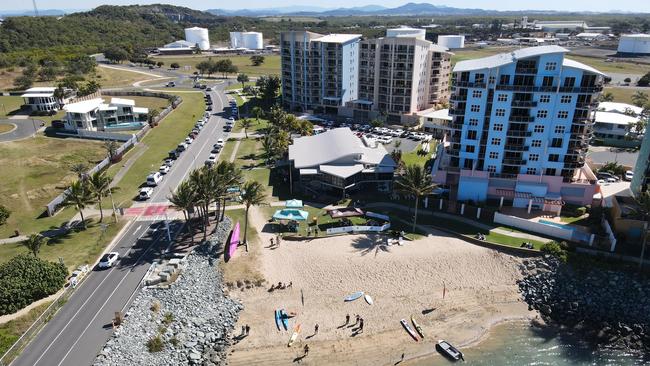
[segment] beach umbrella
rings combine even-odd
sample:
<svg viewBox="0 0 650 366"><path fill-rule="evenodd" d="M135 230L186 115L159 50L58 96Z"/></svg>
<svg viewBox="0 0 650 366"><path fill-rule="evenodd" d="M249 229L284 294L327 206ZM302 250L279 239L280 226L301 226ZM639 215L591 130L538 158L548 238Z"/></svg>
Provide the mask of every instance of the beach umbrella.
<svg viewBox="0 0 650 366"><path fill-rule="evenodd" d="M287 208L301 208L303 207L303 203L302 200L292 199L286 201L285 206Z"/></svg>

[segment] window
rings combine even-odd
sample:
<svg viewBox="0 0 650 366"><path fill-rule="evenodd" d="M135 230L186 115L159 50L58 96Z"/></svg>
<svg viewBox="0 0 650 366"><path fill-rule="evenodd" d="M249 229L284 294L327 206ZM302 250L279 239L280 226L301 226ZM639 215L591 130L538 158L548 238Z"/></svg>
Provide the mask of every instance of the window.
<svg viewBox="0 0 650 366"><path fill-rule="evenodd" d="M471 105L470 109L472 113L473 112L480 112L480 105Z"/></svg>
<svg viewBox="0 0 650 366"><path fill-rule="evenodd" d="M561 138L553 138L551 143L551 147L557 148L562 147L563 141L563 139Z"/></svg>
<svg viewBox="0 0 650 366"><path fill-rule="evenodd" d="M555 129L555 133L558 134L563 134L565 131L565 126L556 126Z"/></svg>
<svg viewBox="0 0 650 366"><path fill-rule="evenodd" d="M476 140L477 138L477 131L472 130L468 130L470 131L467 131L467 139L472 140Z"/></svg>
<svg viewBox="0 0 650 366"><path fill-rule="evenodd" d="M540 140L532 140L531 145L533 147L541 147L542 141Z"/></svg>
<svg viewBox="0 0 650 366"><path fill-rule="evenodd" d="M488 165L487 170L490 173L495 173L496 171L496 166L492 165Z"/></svg>
<svg viewBox="0 0 650 366"><path fill-rule="evenodd" d="M539 154L531 154L530 153L528 161L529 160L530 161L538 161L539 159Z"/></svg>
<svg viewBox="0 0 650 366"><path fill-rule="evenodd" d="M526 173L527 174L532 175L536 175L537 173L537 172L536 168L527 168Z"/></svg>
<svg viewBox="0 0 650 366"><path fill-rule="evenodd" d="M553 85L554 77L550 76L544 76L542 82L542 86L547 87L552 87Z"/></svg>
<svg viewBox="0 0 650 366"><path fill-rule="evenodd" d="M465 159L464 162L464 168L467 169L473 169L473 159Z"/></svg>
<svg viewBox="0 0 650 366"><path fill-rule="evenodd" d="M491 144L494 145L500 145L501 143L501 139L499 138L492 138L491 140Z"/></svg>
<svg viewBox="0 0 650 366"><path fill-rule="evenodd" d="M564 80L564 87L574 87L576 79L574 78L576 77L566 77Z"/></svg>
<svg viewBox="0 0 650 366"><path fill-rule="evenodd" d="M505 109L496 109L495 114L495 116L500 117L506 116L505 115Z"/></svg>
<svg viewBox="0 0 650 366"><path fill-rule="evenodd" d="M568 111L558 111L558 113L557 117L561 119L565 119L568 118Z"/></svg>
<svg viewBox="0 0 650 366"><path fill-rule="evenodd" d="M550 101L550 95L541 95L539 101L541 103L549 103Z"/></svg>
<svg viewBox="0 0 650 366"><path fill-rule="evenodd" d="M537 133L543 133L544 131L544 126L542 125L535 125L534 128L534 132Z"/></svg>
<svg viewBox="0 0 650 366"><path fill-rule="evenodd" d="M497 159L499 158L499 154L500 153L496 152L493 151L489 153L489 158L492 159Z"/></svg>
<svg viewBox="0 0 650 366"><path fill-rule="evenodd" d="M500 84L505 85L511 84L510 83L510 75L501 75L500 78Z"/></svg>
<svg viewBox="0 0 650 366"><path fill-rule="evenodd" d="M559 154L550 154L548 160L551 162L559 162Z"/></svg>
<svg viewBox="0 0 650 366"><path fill-rule="evenodd" d="M496 77L494 76L489 76L489 84L494 84L496 80Z"/></svg>
<svg viewBox="0 0 650 366"><path fill-rule="evenodd" d="M465 147L465 151L469 153L474 153L475 151L475 146L471 145L466 145Z"/></svg>
<svg viewBox="0 0 650 366"><path fill-rule="evenodd" d="M556 62L547 62L545 65L545 71L552 71L556 70L557 64Z"/></svg>
<svg viewBox="0 0 650 366"><path fill-rule="evenodd" d="M469 121L469 126L478 126L478 119L474 118L470 118Z"/></svg>
<svg viewBox="0 0 650 366"><path fill-rule="evenodd" d="M548 111L546 110L538 110L537 113L537 118L546 118L548 114Z"/></svg>
<svg viewBox="0 0 650 366"><path fill-rule="evenodd" d="M545 175L554 176L556 173L556 169L554 168L547 168L545 174Z"/></svg>
<svg viewBox="0 0 650 366"><path fill-rule="evenodd" d="M503 131L504 125L500 123L497 123L493 125L493 130L496 131Z"/></svg>
<svg viewBox="0 0 650 366"><path fill-rule="evenodd" d="M499 102L506 102L508 99L508 95L506 94L499 94L498 97L497 96Z"/></svg>
<svg viewBox="0 0 650 366"><path fill-rule="evenodd" d="M484 74L482 73L479 73L475 74L475 83L484 83Z"/></svg>
<svg viewBox="0 0 650 366"><path fill-rule="evenodd" d="M481 98L482 94L482 91L478 90L473 90L472 95L473 98Z"/></svg>
<svg viewBox="0 0 650 366"><path fill-rule="evenodd" d="M571 103L572 97L569 95L563 95L562 97L561 95L560 103L566 104Z"/></svg>

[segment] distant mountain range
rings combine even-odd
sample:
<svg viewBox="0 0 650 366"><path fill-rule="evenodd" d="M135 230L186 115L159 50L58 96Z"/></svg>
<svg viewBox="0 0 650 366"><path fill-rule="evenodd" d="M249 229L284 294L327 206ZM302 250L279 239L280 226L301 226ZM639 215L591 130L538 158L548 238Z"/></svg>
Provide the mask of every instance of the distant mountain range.
<svg viewBox="0 0 650 366"><path fill-rule="evenodd" d="M60 16L68 14L75 12L82 11L81 9L69 9L65 10L55 9L39 9L38 13L41 16ZM4 10L0 10L0 17L19 16L31 16L35 15L33 10L18 10L12 11Z"/></svg>
<svg viewBox="0 0 650 366"><path fill-rule="evenodd" d="M409 3L395 8L389 8L378 5L369 5L358 7L327 9L322 8L318 9L297 6L293 7L262 9L244 9L240 10L210 9L205 11L218 15L233 16L275 16L284 15L321 16L402 16L425 15L470 15L496 13L496 11L480 9L475 9L457 8L445 6L439 6L427 3Z"/></svg>

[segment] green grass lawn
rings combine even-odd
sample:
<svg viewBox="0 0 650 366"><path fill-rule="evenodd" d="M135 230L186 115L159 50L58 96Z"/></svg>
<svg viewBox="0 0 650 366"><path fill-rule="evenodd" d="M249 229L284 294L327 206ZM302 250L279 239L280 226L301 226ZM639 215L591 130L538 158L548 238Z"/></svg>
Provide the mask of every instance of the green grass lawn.
<svg viewBox="0 0 650 366"><path fill-rule="evenodd" d="M12 111L16 111L20 109L20 108L23 103L23 98L16 96L0 96L0 117L5 117L9 115Z"/></svg>
<svg viewBox="0 0 650 366"><path fill-rule="evenodd" d="M170 150L174 149L193 127L197 118L203 115L204 107L203 97L201 92L182 94L183 102L155 128L148 132L142 142L148 146L147 150L131 167L119 183L120 190L114 196L116 204L123 207L129 207L132 199L137 193L137 189L144 181L149 172L156 171ZM109 169L109 174L114 175L121 165L117 164ZM127 154L124 159L129 159Z"/></svg>
<svg viewBox="0 0 650 366"><path fill-rule="evenodd" d="M315 231L314 223L313 219L316 218L319 232L324 233L318 235L322 236L326 232L327 228L332 227L340 226L340 219L333 219L327 214L325 210L307 205L300 209L309 212L308 220L299 222L299 229L297 234L304 236L307 236L307 228L310 226L313 234ZM266 218L271 219L274 213L278 210L284 209L282 207L278 207L266 206L262 208ZM365 224L367 220L363 217L350 217L349 219L353 225L361 225ZM275 225L279 225L277 222Z"/></svg>
<svg viewBox="0 0 650 366"><path fill-rule="evenodd" d="M430 143L430 152L424 155L418 155L418 151L422 145L418 145L414 151L408 152L403 152L402 157L401 158L405 165L413 165L415 164L424 166L430 159L432 154L435 150L437 144L435 140Z"/></svg>
<svg viewBox="0 0 650 366"><path fill-rule="evenodd" d="M235 83L234 83L226 87L225 90L241 90L242 88L242 84L239 82ZM257 82L253 81L249 81L244 83L245 86L255 86Z"/></svg>
<svg viewBox="0 0 650 366"><path fill-rule="evenodd" d="M622 88L624 87L605 87L603 93L612 93L614 97L614 101L617 102L632 104L632 96L636 93L634 92L640 91L650 95L650 88L636 87Z"/></svg>
<svg viewBox="0 0 650 366"><path fill-rule="evenodd" d="M105 151L100 142L85 140L53 138L39 136L18 141L0 144L0 164L4 172L0 186L0 203L11 210L12 214L5 225L0 226L0 238L5 238L12 234L16 229L25 235L47 229L54 225L58 226L61 222L72 217L72 210L66 210L53 217L37 218L44 212L45 206L49 201L66 188L68 184L76 178L74 173L69 170L74 164L83 163L90 167L103 159L105 155Z"/></svg>
<svg viewBox="0 0 650 366"><path fill-rule="evenodd" d="M165 108L172 103L170 101L164 98L151 97L141 96L125 96L120 98L130 99L134 100L137 107L142 107L152 109L156 109L161 110ZM107 97L107 103L109 100Z"/></svg>
<svg viewBox="0 0 650 366"><path fill-rule="evenodd" d="M250 76L271 75L278 75L280 72L280 55L266 55L264 64L257 66L253 66L250 61L250 56L220 56L216 55L212 56L202 55L188 55L186 56L163 56L151 57L155 61L163 61L167 65L177 61L181 67L178 71L183 73L190 74L197 71L195 67L197 63L207 60L211 58L215 61L226 58L232 60L233 64L238 67L238 73L244 73ZM183 66L191 66L190 70L185 70ZM221 77L221 75L212 75L215 77Z"/></svg>
<svg viewBox="0 0 650 366"><path fill-rule="evenodd" d="M261 166L264 164L263 153L261 148L262 144L261 140L250 138L241 140L236 154L235 161L236 165L241 168L248 168Z"/></svg>
<svg viewBox="0 0 650 366"><path fill-rule="evenodd" d="M96 81L104 88L128 87L132 86L133 83L144 80L154 79L156 77L141 73L98 66L95 70L95 74L86 77L87 79L91 79Z"/></svg>
<svg viewBox="0 0 650 366"><path fill-rule="evenodd" d="M235 140L227 140L224 145L224 146L221 151L219 157L218 161L229 161L232 154L236 145L237 145L237 141Z"/></svg>
<svg viewBox="0 0 650 366"><path fill-rule="evenodd" d="M260 118L261 119L257 120L253 117L250 117L249 119L251 122L251 126L247 129L249 134L258 132L267 128L269 123L268 120ZM244 132L243 129L241 122L241 119L236 122L234 127L233 130L235 132Z"/></svg>
<svg viewBox="0 0 650 366"><path fill-rule="evenodd" d="M22 335L52 302L48 301L34 308L24 315L16 318L6 323L0 325L0 355L3 355Z"/></svg>

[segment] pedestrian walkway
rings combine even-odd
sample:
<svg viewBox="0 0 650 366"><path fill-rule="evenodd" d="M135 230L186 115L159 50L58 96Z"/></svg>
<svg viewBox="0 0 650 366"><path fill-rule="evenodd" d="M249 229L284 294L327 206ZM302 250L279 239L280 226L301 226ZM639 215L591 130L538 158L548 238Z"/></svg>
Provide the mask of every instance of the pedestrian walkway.
<svg viewBox="0 0 650 366"><path fill-rule="evenodd" d="M133 148L138 150L134 152L122 166L118 171L111 182L110 187L115 187L126 174L133 164L147 151L148 147L147 145L139 141Z"/></svg>
<svg viewBox="0 0 650 366"><path fill-rule="evenodd" d="M28 237L24 235L19 235L21 236L9 237L11 238L0 239L0 245L5 244L9 244L21 242L28 239Z"/></svg>
<svg viewBox="0 0 650 366"><path fill-rule="evenodd" d="M240 142L238 139L235 144L234 148L229 159L229 162L234 162L237 154L240 143Z"/></svg>

